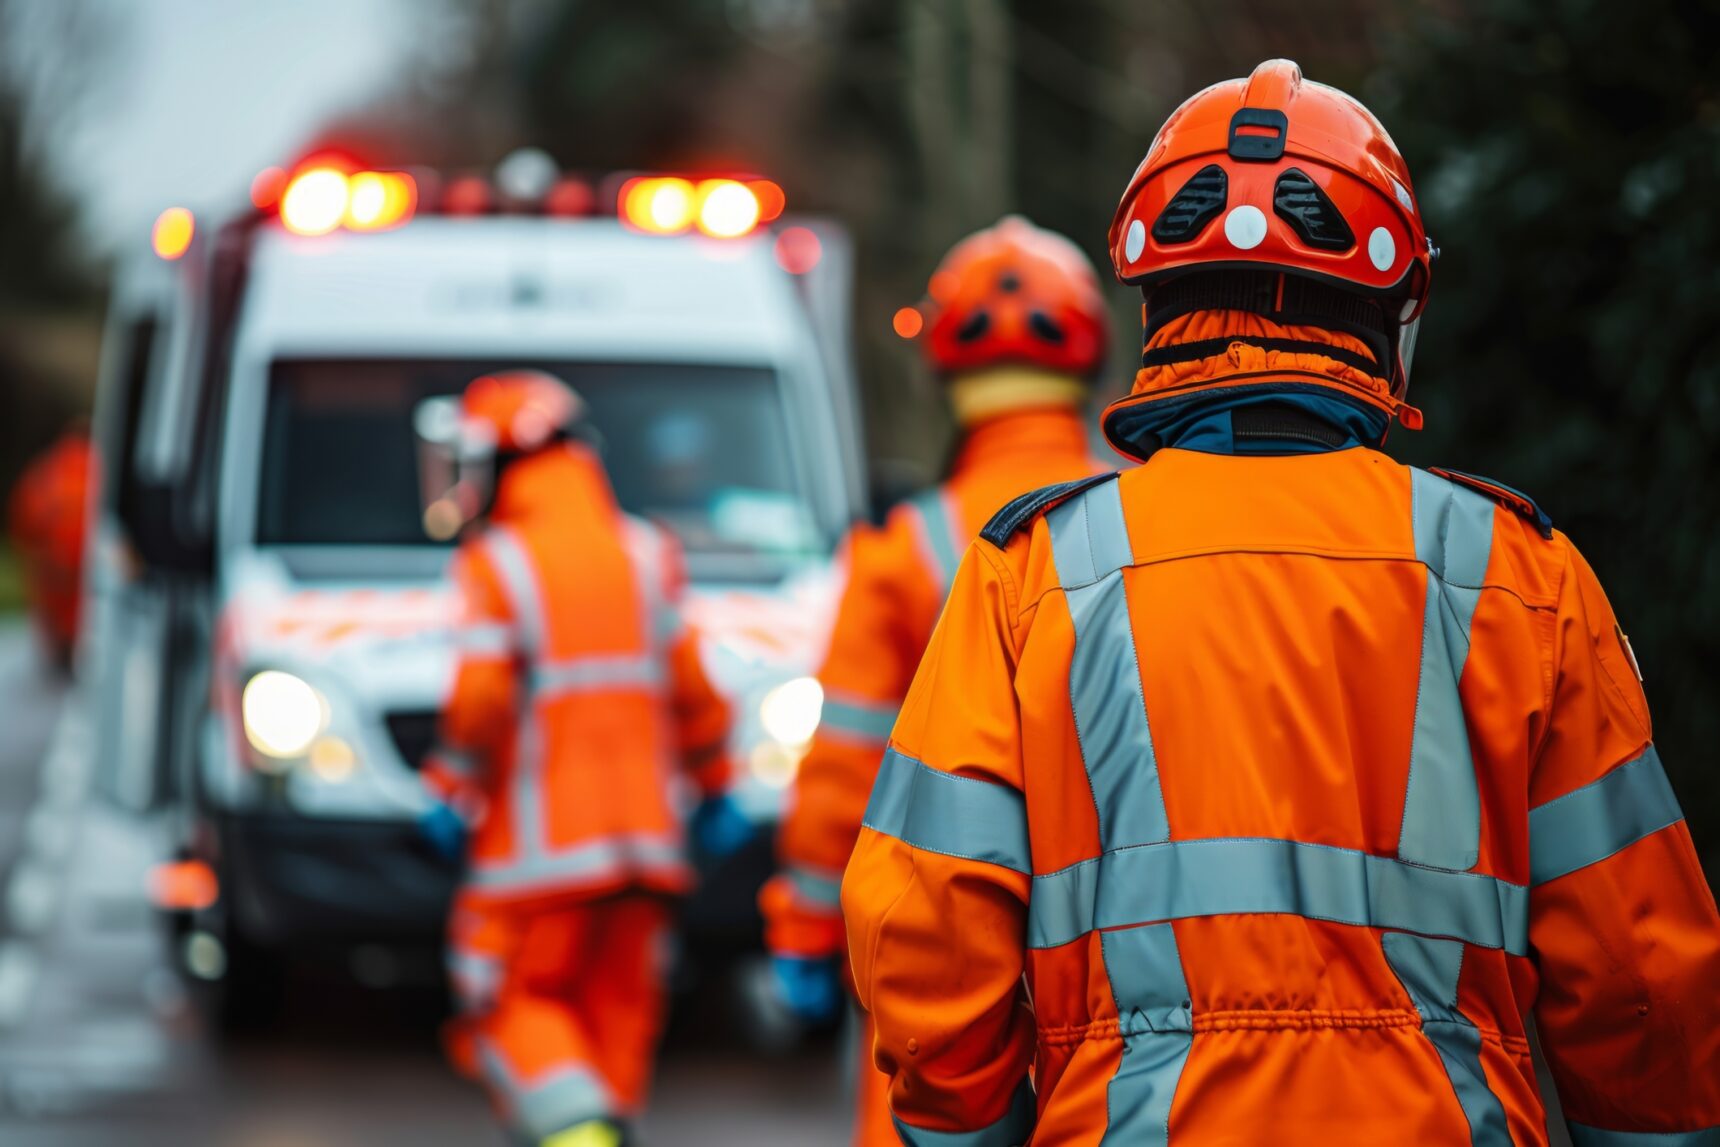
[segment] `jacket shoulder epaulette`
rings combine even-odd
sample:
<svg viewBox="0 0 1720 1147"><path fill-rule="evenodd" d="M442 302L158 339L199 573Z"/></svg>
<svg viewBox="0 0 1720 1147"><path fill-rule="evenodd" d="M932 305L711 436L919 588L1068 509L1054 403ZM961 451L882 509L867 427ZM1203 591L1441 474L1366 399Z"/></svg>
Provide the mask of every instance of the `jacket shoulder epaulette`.
<svg viewBox="0 0 1720 1147"><path fill-rule="evenodd" d="M1005 547L1013 536L1044 512L1086 490L1118 477L1118 472L1114 471L1036 489L1019 496L1008 503L997 512L980 532L980 537L1001 549Z"/></svg>
<svg viewBox="0 0 1720 1147"><path fill-rule="evenodd" d="M1440 467L1429 467L1430 472L1445 479L1473 489L1501 504L1531 523L1543 537L1550 539L1553 535L1553 524L1549 515L1529 496L1514 488L1486 477Z"/></svg>

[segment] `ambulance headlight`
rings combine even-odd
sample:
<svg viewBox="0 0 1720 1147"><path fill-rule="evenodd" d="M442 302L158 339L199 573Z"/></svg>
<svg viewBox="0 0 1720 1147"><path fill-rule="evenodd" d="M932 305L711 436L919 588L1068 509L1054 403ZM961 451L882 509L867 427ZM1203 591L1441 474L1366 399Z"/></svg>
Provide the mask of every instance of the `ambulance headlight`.
<svg viewBox="0 0 1720 1147"><path fill-rule="evenodd" d="M245 735L252 747L265 756L279 759L296 758L305 753L327 725L329 718L328 703L316 689L297 675L277 670L265 670L254 675L246 682L241 699L241 714Z"/></svg>
<svg viewBox="0 0 1720 1147"><path fill-rule="evenodd" d="M771 739L783 745L798 746L810 741L818 726L822 714L823 691L819 682L813 677L799 677L783 683L770 690L760 701L759 716L761 727Z"/></svg>

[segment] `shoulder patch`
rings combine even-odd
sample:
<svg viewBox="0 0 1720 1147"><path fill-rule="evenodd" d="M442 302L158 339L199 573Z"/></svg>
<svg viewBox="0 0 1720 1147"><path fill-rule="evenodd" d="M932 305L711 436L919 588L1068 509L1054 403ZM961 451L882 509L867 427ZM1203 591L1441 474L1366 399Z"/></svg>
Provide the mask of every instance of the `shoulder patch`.
<svg viewBox="0 0 1720 1147"><path fill-rule="evenodd" d="M1446 479L1473 489L1502 504L1531 523L1544 538L1551 539L1553 532L1553 522L1534 500L1522 492L1486 477L1439 467L1430 467L1429 472Z"/></svg>
<svg viewBox="0 0 1720 1147"><path fill-rule="evenodd" d="M1019 496L1008 503L997 512L980 532L980 537L1001 549L1007 545L1012 537L1037 517L1058 504L1086 490L1118 477L1119 473L1115 471L1040 488Z"/></svg>

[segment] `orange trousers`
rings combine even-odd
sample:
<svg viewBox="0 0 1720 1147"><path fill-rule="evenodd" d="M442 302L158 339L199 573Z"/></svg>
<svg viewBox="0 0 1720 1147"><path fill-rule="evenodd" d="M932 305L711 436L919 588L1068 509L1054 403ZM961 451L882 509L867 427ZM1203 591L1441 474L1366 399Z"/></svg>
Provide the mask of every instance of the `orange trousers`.
<svg viewBox="0 0 1720 1147"><path fill-rule="evenodd" d="M636 891L600 899L498 904L464 893L457 898L450 922L449 964L460 1012L450 1031L449 1051L456 1066L483 1081L504 1121L529 1139L540 1139L585 1120L602 1117L624 1122L638 1113L646 1099L664 1012L667 942L673 912L668 900Z"/></svg>

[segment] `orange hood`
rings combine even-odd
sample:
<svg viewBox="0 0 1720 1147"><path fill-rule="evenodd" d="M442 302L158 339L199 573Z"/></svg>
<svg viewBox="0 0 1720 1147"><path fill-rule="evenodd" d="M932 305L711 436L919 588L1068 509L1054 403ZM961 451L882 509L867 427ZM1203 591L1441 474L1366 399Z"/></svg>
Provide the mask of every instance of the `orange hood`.
<svg viewBox="0 0 1720 1147"><path fill-rule="evenodd" d="M1217 412L1265 402L1295 405L1339 426L1358 441L1373 445L1381 442L1394 419L1413 429L1420 427L1420 412L1392 396L1384 365L1375 365L1372 351L1358 338L1317 326L1282 324L1253 312L1238 310L1201 310L1172 319L1154 333L1145 346L1143 360L1149 363L1137 372L1131 394L1109 405L1103 416L1103 430L1112 447L1125 456L1139 462L1160 446L1174 444L1189 427Z"/></svg>
<svg viewBox="0 0 1720 1147"><path fill-rule="evenodd" d="M620 513L606 472L597 454L583 445L568 443L517 459L505 468L498 479L495 501L489 517L496 522L512 522L551 515L572 520L613 522Z"/></svg>

